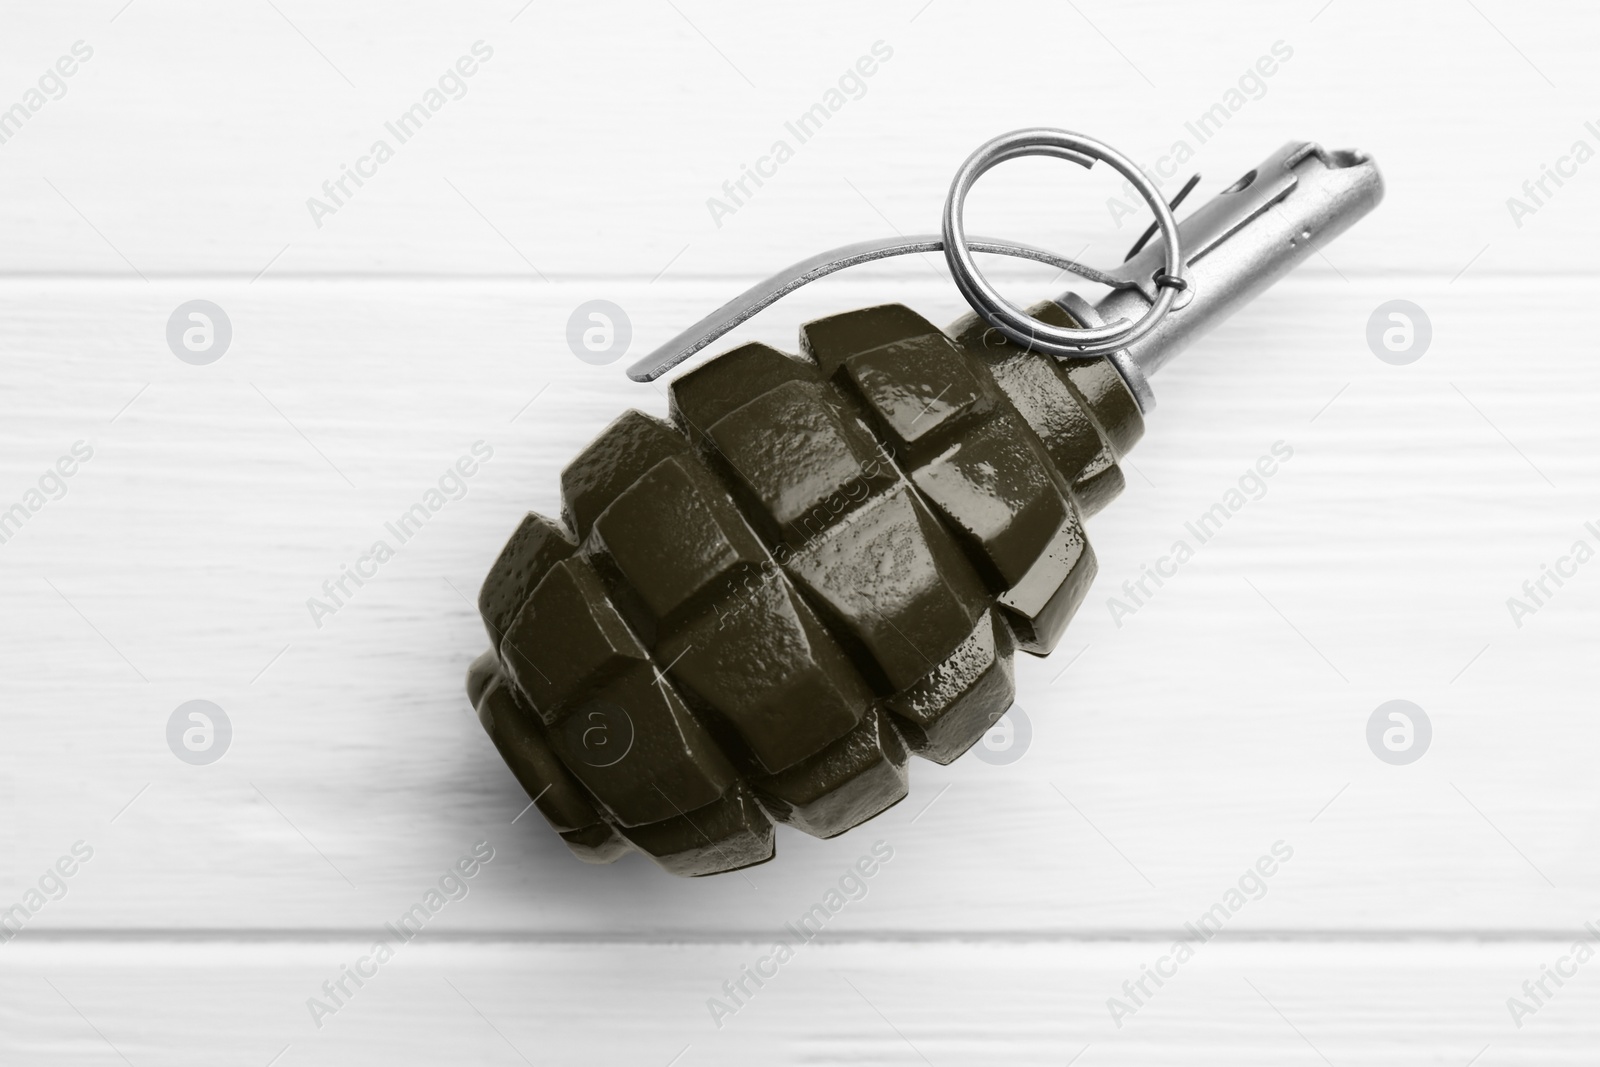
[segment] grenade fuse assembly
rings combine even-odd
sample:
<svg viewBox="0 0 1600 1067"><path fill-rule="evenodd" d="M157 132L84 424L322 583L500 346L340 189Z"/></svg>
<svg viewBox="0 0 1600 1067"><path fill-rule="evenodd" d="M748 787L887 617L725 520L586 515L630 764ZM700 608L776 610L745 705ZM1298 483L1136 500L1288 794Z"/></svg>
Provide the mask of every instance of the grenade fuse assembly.
<svg viewBox="0 0 1600 1067"><path fill-rule="evenodd" d="M529 513L490 569L478 603L492 646L471 667L467 689L485 729L534 804L580 859L606 863L635 848L675 874L704 876L771 859L776 821L827 838L869 820L907 795L910 754L948 764L976 743L1013 701L1013 651L1049 655L1096 574L1082 523L1123 488L1118 461L1139 439L1154 401L1147 378L1177 352L1377 204L1383 184L1366 156L1292 142L1179 224L1136 166L1097 141L1056 130L1025 130L990 141L956 175L940 234L856 245L806 261L758 286L658 350L630 373L652 379L797 286L845 265L910 251L942 250L974 311L944 330L896 303L843 313L804 325L797 355L747 343L674 379L667 422L630 410L564 468L560 521ZM967 189L989 166L1024 153L1111 164L1142 192L1161 232L1115 271L1097 271L1026 246L965 236L960 215ZM1025 310L1009 304L976 272L974 250L1043 259L1113 288L1096 306L1071 293Z"/></svg>

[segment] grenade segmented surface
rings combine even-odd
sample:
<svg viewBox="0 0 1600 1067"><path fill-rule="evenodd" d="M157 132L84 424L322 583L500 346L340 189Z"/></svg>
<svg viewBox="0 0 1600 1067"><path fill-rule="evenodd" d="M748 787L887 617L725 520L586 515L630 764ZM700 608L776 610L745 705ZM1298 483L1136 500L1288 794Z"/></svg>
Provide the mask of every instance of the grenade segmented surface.
<svg viewBox="0 0 1600 1067"><path fill-rule="evenodd" d="M976 743L1013 701L1012 652L1048 655L1086 592L1096 565L1080 523L1123 488L1117 460L1143 433L1139 409L1113 368L1101 358L1062 363L1012 345L971 315L945 333L903 305L885 305L830 317L802 327L799 358L756 343L731 350L672 382L669 423L632 410L615 421L563 471L561 522L529 513L492 567L478 602L492 645L468 673L468 691L486 731L543 816L582 860L606 863L635 848L681 876L717 873L763 862L773 856L775 820L825 839L873 817L907 796L909 754L948 764ZM1060 325L1075 325L1054 303L1030 311Z"/></svg>

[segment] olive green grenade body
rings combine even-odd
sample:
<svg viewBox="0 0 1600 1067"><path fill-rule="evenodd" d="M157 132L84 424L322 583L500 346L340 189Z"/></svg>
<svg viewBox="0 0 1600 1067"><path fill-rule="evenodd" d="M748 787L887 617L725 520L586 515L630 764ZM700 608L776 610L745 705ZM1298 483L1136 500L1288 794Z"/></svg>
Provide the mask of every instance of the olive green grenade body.
<svg viewBox="0 0 1600 1067"><path fill-rule="evenodd" d="M681 376L670 386L670 424L632 411L611 424L562 474L562 522L528 514L491 569L479 601L492 646L469 670L468 692L487 731L536 806L582 860L607 863L633 847L675 874L702 876L771 859L775 821L827 838L870 819L906 796L909 754L948 764L977 742L1013 701L1012 653L1049 654L1085 595L1096 569L1081 523L1123 488L1118 461L1139 438L1152 403L1147 376L1375 207L1384 195L1381 174L1366 154L1291 140L1178 224L1134 164L1099 143L1065 131L1022 130L993 139L971 156L953 181L942 235L851 245L793 265L672 339L630 372L649 381L792 288L850 263L942 247L959 288L976 310L945 333L905 307L885 304L803 326L799 358L750 343ZM1141 242L1113 272L1066 265L1112 290L1095 306L1069 293L1024 315L980 286L955 218L966 189L989 165L1027 153L1111 161L1156 211L1160 238ZM980 250L1054 261L1047 253L985 239ZM1065 351L1110 351L1106 358L1052 358Z"/></svg>
<svg viewBox="0 0 1600 1067"><path fill-rule="evenodd" d="M703 876L771 859L776 821L828 838L873 817L907 796L909 754L948 764L974 745L1013 702L1013 650L1044 656L1053 649L1096 572L1082 522L1123 488L1118 460L1143 434L1141 411L1121 376L1103 358L1057 361L1012 344L971 314L946 333L900 304L832 316L802 327L799 358L756 343L733 349L675 380L670 389L670 424L632 410L611 424L562 474L562 522L529 513L492 567L478 602L493 648L474 664L467 685L484 727L539 811L582 860L607 863L634 847L676 874ZM1031 313L1057 325L1077 325L1058 305L1043 304Z"/></svg>

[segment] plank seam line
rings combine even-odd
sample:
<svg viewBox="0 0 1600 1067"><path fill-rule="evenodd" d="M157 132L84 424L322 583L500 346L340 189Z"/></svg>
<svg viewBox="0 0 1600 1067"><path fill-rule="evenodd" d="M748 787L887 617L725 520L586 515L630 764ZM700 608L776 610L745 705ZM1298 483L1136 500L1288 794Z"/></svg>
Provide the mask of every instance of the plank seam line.
<svg viewBox="0 0 1600 1067"><path fill-rule="evenodd" d="M1458 945L1570 941L1583 932L1577 923L1573 927L1484 930L1359 929L1345 930L1255 930L1223 931L1207 943L1256 944L1413 944ZM23 944L165 943L229 943L289 944L358 941L372 937L375 927L280 929L87 928L75 930L26 930L12 940ZM885 944L949 945L962 944L1014 945L1148 943L1168 944L1186 937L1186 930L1172 929L1085 931L898 931L822 932L813 942L836 945ZM428 931L418 936L418 942L463 945L525 944L559 946L595 945L677 947L759 944L771 942L777 932L765 929L708 933L627 933L496 931Z"/></svg>
<svg viewBox="0 0 1600 1067"><path fill-rule="evenodd" d="M712 284L743 288L766 276L759 271L728 274L686 274L657 280L646 274L577 273L553 275L548 282L527 274L455 272L362 272L358 271L278 272L259 278L247 271L218 271L214 272L146 272L149 283L218 284L223 283L262 286L290 283L323 282L427 284L522 284L536 286L605 283L677 287ZM0 284L54 284L115 283L143 288L148 282L122 273L59 271L0 271ZM1297 281L1327 282L1353 280L1434 280L1449 283L1453 275L1447 270L1344 270L1344 277L1312 269L1289 276ZM1467 283L1534 281L1545 282L1579 282L1600 277L1600 270L1565 270L1557 271L1473 272ZM900 271L876 271L846 279L835 279L833 284L849 284L897 282L937 287L942 281L915 273ZM995 270L993 276L1024 278L1026 273Z"/></svg>

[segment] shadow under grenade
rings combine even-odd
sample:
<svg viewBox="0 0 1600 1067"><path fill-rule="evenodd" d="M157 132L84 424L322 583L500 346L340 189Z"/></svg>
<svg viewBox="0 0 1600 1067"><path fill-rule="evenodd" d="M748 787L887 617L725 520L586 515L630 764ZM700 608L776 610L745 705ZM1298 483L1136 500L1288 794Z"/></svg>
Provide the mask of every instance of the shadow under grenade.
<svg viewBox="0 0 1600 1067"><path fill-rule="evenodd" d="M946 765L975 745L1013 703L1013 651L1049 655L1096 574L1082 523L1124 487L1118 460L1140 439L1153 400L1146 377L1179 350L1377 204L1383 188L1367 157L1292 142L1178 226L1148 180L1115 151L1079 135L1031 129L995 139L968 160L953 185L941 235L852 246L796 265L699 323L630 372L650 380L793 288L835 268L894 253L942 249L974 310L945 331L897 303L834 315L802 326L798 357L757 343L735 348L672 381L668 422L632 410L615 421L563 471L561 522L529 513L489 571L478 603L493 646L470 669L467 690L490 737L540 812L581 860L607 863L636 848L676 875L730 872L773 857L775 820L824 839L847 831L906 797L911 753ZM1026 246L966 237L959 217L967 188L988 166L1023 153L1110 163L1142 192L1162 233L1114 272L1101 272ZM970 260L972 250L1042 258L1112 287L1097 307L1072 294L1022 311L991 290Z"/></svg>

